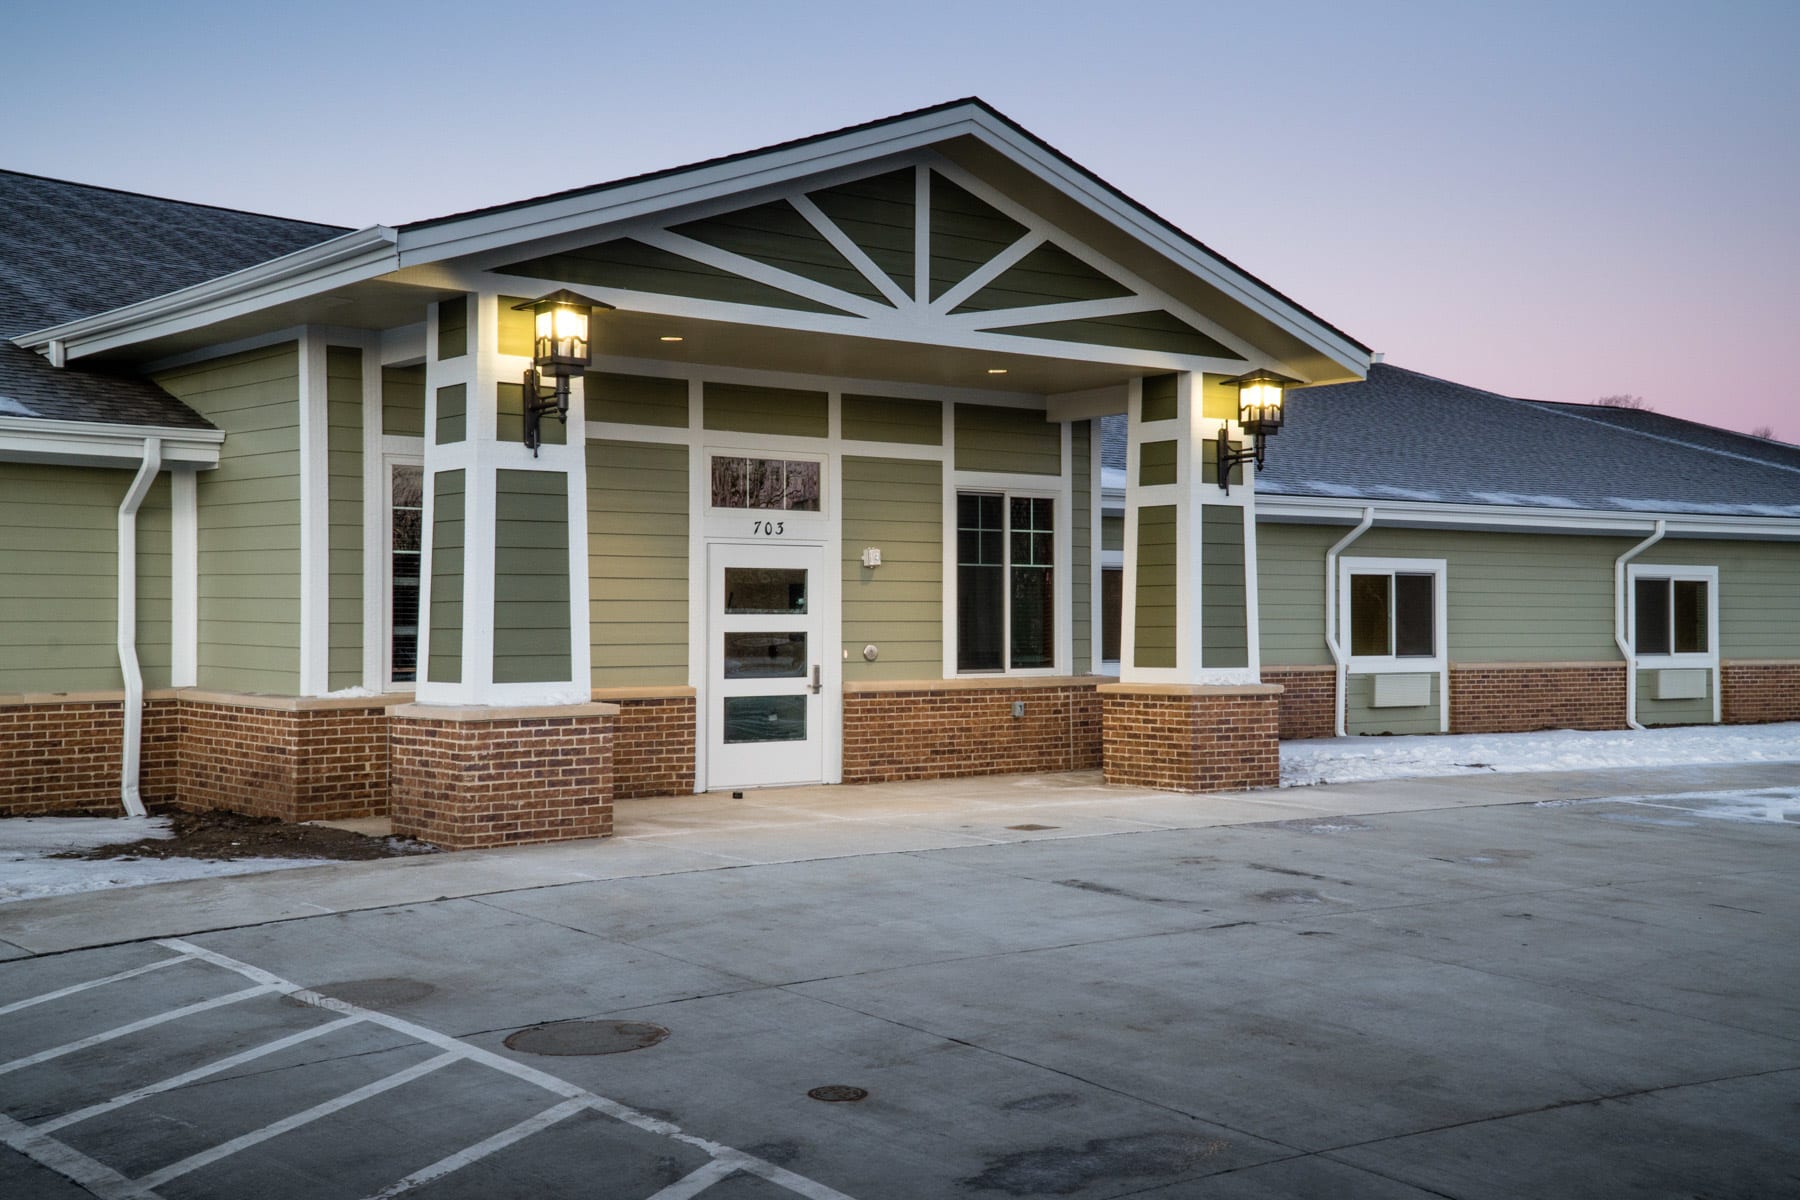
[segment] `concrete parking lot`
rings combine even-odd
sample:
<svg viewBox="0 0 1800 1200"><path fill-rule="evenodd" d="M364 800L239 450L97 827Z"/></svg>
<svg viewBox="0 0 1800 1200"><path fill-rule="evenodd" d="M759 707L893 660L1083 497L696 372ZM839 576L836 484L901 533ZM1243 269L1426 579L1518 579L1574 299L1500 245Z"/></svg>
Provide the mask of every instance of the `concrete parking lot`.
<svg viewBox="0 0 1800 1200"><path fill-rule="evenodd" d="M694 1197L1421 1197L1800 1196L1800 875L1794 822L1693 797L1710 789L1791 794L1800 768L1770 765L1389 782L1210 798L1120 793L1080 776L632 802L611 842L359 864L31 901L0 911L0 1197Z"/></svg>

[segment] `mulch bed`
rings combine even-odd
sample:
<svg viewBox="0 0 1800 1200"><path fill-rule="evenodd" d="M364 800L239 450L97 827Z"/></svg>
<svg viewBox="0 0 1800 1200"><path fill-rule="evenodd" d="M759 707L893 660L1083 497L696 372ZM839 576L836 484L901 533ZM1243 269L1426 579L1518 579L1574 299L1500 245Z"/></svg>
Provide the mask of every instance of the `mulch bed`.
<svg viewBox="0 0 1800 1200"><path fill-rule="evenodd" d="M252 858L295 858L358 861L438 852L435 848L407 838L371 837L347 830L285 822L222 811L169 812L174 836L113 844L49 856L67 859L160 859L191 858L216 861Z"/></svg>

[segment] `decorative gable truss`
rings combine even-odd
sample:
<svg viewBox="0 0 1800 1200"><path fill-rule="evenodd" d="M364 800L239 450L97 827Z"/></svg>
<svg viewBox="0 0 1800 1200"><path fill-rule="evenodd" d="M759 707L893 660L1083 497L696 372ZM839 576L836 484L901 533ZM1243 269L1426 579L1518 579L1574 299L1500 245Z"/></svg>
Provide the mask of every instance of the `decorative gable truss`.
<svg viewBox="0 0 1800 1200"><path fill-rule="evenodd" d="M568 284L624 309L888 340L1176 369L1236 373L1253 357L1247 344L946 161L935 160L848 178L830 178L762 190L747 207L743 194L683 210L675 219L615 226L601 242L566 236L553 251L517 261L502 253L485 255L493 274L531 279L543 291Z"/></svg>

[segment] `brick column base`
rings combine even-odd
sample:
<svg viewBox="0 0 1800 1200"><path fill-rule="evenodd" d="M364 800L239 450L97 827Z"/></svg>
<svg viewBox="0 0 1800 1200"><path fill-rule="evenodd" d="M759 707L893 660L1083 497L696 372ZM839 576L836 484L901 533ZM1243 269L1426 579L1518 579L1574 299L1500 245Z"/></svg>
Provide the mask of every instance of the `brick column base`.
<svg viewBox="0 0 1800 1200"><path fill-rule="evenodd" d="M390 815L394 832L455 850L599 837L612 834L614 723L620 710L613 704L592 704L538 708L453 707L410 704L390 711L391 779Z"/></svg>
<svg viewBox="0 0 1800 1200"><path fill-rule="evenodd" d="M1269 684L1220 686L1119 683L1099 686L1103 712L1103 769L1106 783L1189 793L1279 786L1280 773L1279 743L1281 686Z"/></svg>
<svg viewBox="0 0 1800 1200"><path fill-rule="evenodd" d="M1331 666L1319 667L1264 667L1260 673L1263 683L1280 685L1284 689L1279 702L1281 740L1328 738L1335 737L1336 668Z"/></svg>

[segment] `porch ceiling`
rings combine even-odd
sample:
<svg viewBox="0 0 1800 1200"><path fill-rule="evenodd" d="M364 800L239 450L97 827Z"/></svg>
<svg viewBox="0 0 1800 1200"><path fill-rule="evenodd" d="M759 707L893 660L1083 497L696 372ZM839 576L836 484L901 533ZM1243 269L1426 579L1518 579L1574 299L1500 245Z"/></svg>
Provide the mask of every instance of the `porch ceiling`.
<svg viewBox="0 0 1800 1200"><path fill-rule="evenodd" d="M1045 394L1099 388L1151 373L1148 369L1088 361L883 340L618 310L599 315L592 325L595 355L839 377L872 382L889 381L943 387L983 389L1016 393ZM681 337L679 342L663 341L665 337Z"/></svg>

